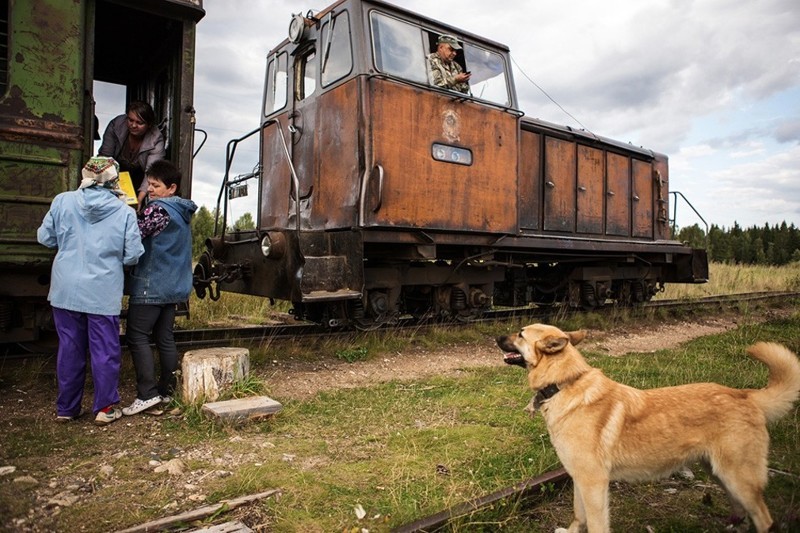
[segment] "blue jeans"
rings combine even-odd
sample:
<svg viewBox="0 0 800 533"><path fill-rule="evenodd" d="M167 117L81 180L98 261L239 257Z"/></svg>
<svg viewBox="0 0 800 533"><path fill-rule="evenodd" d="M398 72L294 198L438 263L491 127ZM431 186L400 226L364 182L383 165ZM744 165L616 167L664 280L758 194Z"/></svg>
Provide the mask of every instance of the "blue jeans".
<svg viewBox="0 0 800 533"><path fill-rule="evenodd" d="M57 353L57 376L58 388L56 406L58 416L76 416L80 413L86 375L87 350L89 351L94 390L93 413L120 402L118 387L121 362L121 350L119 342L119 317L78 312L53 307L52 311L59 341Z"/></svg>
<svg viewBox="0 0 800 533"><path fill-rule="evenodd" d="M178 355L173 334L176 304L129 304L126 323L126 338L131 354L136 373L137 385L137 398L147 400L159 395L165 396L173 394L177 381L176 372L178 368ZM150 345L151 334L158 350L160 367L160 379L156 379L154 355Z"/></svg>

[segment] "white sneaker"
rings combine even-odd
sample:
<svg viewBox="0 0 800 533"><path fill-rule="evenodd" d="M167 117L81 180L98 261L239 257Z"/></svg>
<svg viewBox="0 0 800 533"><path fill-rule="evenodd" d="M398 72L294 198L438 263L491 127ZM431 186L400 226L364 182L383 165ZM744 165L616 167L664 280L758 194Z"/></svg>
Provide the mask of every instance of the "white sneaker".
<svg viewBox="0 0 800 533"><path fill-rule="evenodd" d="M112 423L118 419L122 418L122 412L117 408L113 408L107 412L99 411L95 417L94 424L100 426L104 426Z"/></svg>
<svg viewBox="0 0 800 533"><path fill-rule="evenodd" d="M127 416L134 415L150 408L161 403L162 399L158 395L154 397L147 400L142 400L138 398L128 407L122 408L122 413Z"/></svg>

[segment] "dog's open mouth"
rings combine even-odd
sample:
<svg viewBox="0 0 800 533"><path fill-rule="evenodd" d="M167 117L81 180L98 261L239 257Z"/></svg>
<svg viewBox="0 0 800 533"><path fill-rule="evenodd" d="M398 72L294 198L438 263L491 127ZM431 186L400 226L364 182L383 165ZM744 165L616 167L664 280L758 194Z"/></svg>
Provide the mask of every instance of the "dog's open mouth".
<svg viewBox="0 0 800 533"><path fill-rule="evenodd" d="M504 353L504 363L511 365L515 365L523 367L527 367L523 356L516 352Z"/></svg>

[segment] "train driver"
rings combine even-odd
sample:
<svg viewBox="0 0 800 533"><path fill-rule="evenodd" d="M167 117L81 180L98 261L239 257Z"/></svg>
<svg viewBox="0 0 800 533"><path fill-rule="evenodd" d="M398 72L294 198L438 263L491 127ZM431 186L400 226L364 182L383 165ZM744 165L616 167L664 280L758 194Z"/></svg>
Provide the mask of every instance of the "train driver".
<svg viewBox="0 0 800 533"><path fill-rule="evenodd" d="M454 36L446 34L441 34L437 40L437 50L427 56L428 62L429 77L433 85L444 88L464 93L469 95L469 86L468 82L471 76L471 72L464 72L460 64L454 60L457 54L457 50L462 48Z"/></svg>

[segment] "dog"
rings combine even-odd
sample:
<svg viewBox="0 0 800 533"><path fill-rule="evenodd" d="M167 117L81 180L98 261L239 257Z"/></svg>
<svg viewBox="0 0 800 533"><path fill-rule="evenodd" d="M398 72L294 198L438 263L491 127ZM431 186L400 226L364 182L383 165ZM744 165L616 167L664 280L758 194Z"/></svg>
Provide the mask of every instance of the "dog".
<svg viewBox="0 0 800 533"><path fill-rule="evenodd" d="M746 511L759 533L769 531L773 521L762 496L767 482L767 459L769 440L766 424L787 415L800 394L800 362L796 354L780 344L760 342L748 348L749 355L767 365L769 372L768 386L761 389L733 389L711 382L643 390L617 383L589 365L575 346L585 338L585 331L565 332L551 325L532 324L519 333L496 338L506 363L527 368L529 387L537 393L527 409L541 411L552 443L562 464L574 482L574 519L567 530L559 528L556 532L577 533L585 528L591 533L610 532L609 485L611 480L642 481L668 476L690 462L701 461L710 466L712 473L727 491L736 514L743 517Z"/></svg>

